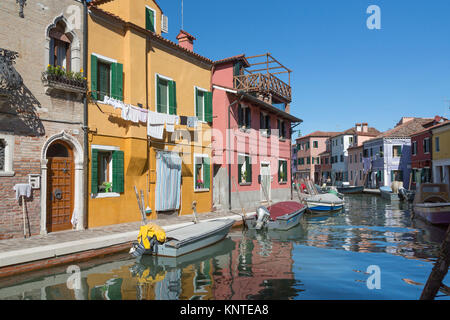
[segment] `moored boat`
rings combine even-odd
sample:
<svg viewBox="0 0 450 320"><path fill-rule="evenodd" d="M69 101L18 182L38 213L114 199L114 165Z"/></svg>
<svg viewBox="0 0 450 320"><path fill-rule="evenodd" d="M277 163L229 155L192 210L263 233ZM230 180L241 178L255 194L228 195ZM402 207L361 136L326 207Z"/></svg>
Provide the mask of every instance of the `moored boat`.
<svg viewBox="0 0 450 320"><path fill-rule="evenodd" d="M325 194L320 194L311 196L306 198L305 201L307 205L307 210L310 212L328 212L337 211L341 210L344 206L344 201L335 195L330 193Z"/></svg>
<svg viewBox="0 0 450 320"><path fill-rule="evenodd" d="M450 197L449 186L446 184L422 183L419 188L414 199L413 206L414 213L432 224L450 224Z"/></svg>
<svg viewBox="0 0 450 320"><path fill-rule="evenodd" d="M382 199L383 198L387 200L394 201L399 201L400 199L398 193L394 193L391 187L387 186L384 186L379 188Z"/></svg>
<svg viewBox="0 0 450 320"><path fill-rule="evenodd" d="M305 205L296 201L283 201L274 204L268 207L261 206L257 208L257 213L255 217L245 219L246 226L250 229L257 229L282 230L288 230L298 225L302 216L306 209Z"/></svg>
<svg viewBox="0 0 450 320"><path fill-rule="evenodd" d="M338 192L344 194L351 194L362 193L364 188L364 186L340 186L342 187L337 187Z"/></svg>
<svg viewBox="0 0 450 320"><path fill-rule="evenodd" d="M403 201L413 202L415 195L415 191L404 189L406 188L401 187L400 189L399 187L398 193L399 199Z"/></svg>
<svg viewBox="0 0 450 320"><path fill-rule="evenodd" d="M160 226L153 224L148 224L141 227L137 242L133 243L129 253L134 257L139 257L143 255L154 255L172 257L178 257L213 244L225 238L229 232L235 221L232 219L217 219L213 220L203 221L190 225L182 227L166 232Z"/></svg>

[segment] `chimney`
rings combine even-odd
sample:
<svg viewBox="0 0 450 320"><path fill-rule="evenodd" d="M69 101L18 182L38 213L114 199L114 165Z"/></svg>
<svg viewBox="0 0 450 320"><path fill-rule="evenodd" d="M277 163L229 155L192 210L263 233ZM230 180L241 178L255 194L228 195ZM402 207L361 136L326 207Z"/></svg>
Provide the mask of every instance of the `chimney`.
<svg viewBox="0 0 450 320"><path fill-rule="evenodd" d="M190 51L193 51L193 43L196 38L185 31L184 30L180 30L180 32L176 38L178 40L178 44L182 47Z"/></svg>
<svg viewBox="0 0 450 320"><path fill-rule="evenodd" d="M362 132L363 132L367 133L368 131L368 123L362 123Z"/></svg>
<svg viewBox="0 0 450 320"><path fill-rule="evenodd" d="M360 123L356 123L355 126L355 128L357 132L361 132L362 128L361 129L361 124Z"/></svg>

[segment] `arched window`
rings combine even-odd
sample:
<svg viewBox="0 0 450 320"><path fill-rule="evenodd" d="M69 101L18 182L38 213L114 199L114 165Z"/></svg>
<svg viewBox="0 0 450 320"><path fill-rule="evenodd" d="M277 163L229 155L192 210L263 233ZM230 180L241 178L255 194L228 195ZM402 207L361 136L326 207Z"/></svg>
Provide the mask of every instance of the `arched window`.
<svg viewBox="0 0 450 320"><path fill-rule="evenodd" d="M71 49L72 37L70 33L66 33L66 26L63 21L59 21L49 32L50 41L49 64L53 66L58 66L62 67L68 71L72 70L71 69Z"/></svg>

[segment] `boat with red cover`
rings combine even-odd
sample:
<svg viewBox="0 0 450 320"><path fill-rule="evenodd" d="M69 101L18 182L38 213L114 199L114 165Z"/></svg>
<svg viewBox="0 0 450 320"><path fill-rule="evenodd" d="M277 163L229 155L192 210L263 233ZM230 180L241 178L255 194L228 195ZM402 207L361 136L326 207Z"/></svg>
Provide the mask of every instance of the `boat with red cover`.
<svg viewBox="0 0 450 320"><path fill-rule="evenodd" d="M276 230L287 230L292 228L299 224L302 216L306 209L305 205L296 201L282 201L274 204L268 207L261 206L257 208L257 212L256 216L245 220L246 225L250 229L260 229L264 228Z"/></svg>

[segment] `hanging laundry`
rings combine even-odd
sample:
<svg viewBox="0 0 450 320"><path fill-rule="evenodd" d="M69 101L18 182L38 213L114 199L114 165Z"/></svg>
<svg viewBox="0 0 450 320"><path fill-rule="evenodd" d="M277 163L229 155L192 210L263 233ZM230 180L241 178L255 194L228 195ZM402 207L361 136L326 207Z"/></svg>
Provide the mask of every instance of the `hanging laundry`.
<svg viewBox="0 0 450 320"><path fill-rule="evenodd" d="M169 132L173 133L175 131L174 128L176 127L174 126L179 124L179 117L175 115L166 115L166 128L167 132Z"/></svg>
<svg viewBox="0 0 450 320"><path fill-rule="evenodd" d="M158 139L162 139L163 138L164 126L165 122L166 124L166 114L157 113L157 112L148 111L147 131L148 135L154 138Z"/></svg>
<svg viewBox="0 0 450 320"><path fill-rule="evenodd" d="M31 185L29 184L16 184L13 188L16 192L16 200L17 200L22 196L26 196L24 197L29 198L31 195Z"/></svg>
<svg viewBox="0 0 450 320"><path fill-rule="evenodd" d="M188 117L187 120L187 127L190 128L196 128L198 124L198 118L196 117Z"/></svg>

